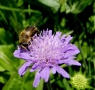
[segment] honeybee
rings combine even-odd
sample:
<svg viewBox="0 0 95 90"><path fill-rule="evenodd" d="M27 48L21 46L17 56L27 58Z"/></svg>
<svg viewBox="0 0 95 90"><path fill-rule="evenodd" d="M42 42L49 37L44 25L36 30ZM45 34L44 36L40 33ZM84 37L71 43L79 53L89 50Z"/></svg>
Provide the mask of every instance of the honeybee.
<svg viewBox="0 0 95 90"><path fill-rule="evenodd" d="M37 27L33 26L28 26L23 30L22 31L19 36L19 47L26 50L29 50L28 45L30 45L32 40L33 40L33 36L37 33L39 33L39 29L38 31Z"/></svg>

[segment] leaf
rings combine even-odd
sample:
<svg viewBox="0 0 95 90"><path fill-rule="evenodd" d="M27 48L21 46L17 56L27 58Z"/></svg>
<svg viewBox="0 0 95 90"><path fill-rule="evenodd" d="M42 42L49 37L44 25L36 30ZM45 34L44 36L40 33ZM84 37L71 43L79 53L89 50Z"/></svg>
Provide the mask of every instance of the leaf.
<svg viewBox="0 0 95 90"><path fill-rule="evenodd" d="M13 67L11 63L10 64L10 60L4 53L0 52L0 64L5 70L12 71L13 69Z"/></svg>
<svg viewBox="0 0 95 90"><path fill-rule="evenodd" d="M74 4L70 4L72 3L70 0L68 2L69 4L66 4L66 10L67 8L66 13L72 12L70 13L77 14L83 11L88 5L92 3L93 0L79 0L81 1L78 0L74 2L73 3Z"/></svg>
<svg viewBox="0 0 95 90"><path fill-rule="evenodd" d="M66 0L59 0L61 6L60 11L60 12L64 12L66 9Z"/></svg>
<svg viewBox="0 0 95 90"><path fill-rule="evenodd" d="M62 89L63 87L62 82L59 80L58 79L57 83Z"/></svg>
<svg viewBox="0 0 95 90"><path fill-rule="evenodd" d="M0 14L2 18L5 22L7 25L8 23L5 17L3 12L0 11Z"/></svg>
<svg viewBox="0 0 95 90"><path fill-rule="evenodd" d="M12 42L11 34L8 32L3 29L5 28L0 28L0 43L3 44L8 44Z"/></svg>
<svg viewBox="0 0 95 90"><path fill-rule="evenodd" d="M5 69L6 70L10 71L14 70L14 66L12 65L14 65L12 61L13 59L13 49L14 49L13 45L0 45L0 63L1 67ZM16 62L15 63L16 65Z"/></svg>
<svg viewBox="0 0 95 90"><path fill-rule="evenodd" d="M22 6L23 2L24 4L23 0L18 0L17 6L20 7L18 6Z"/></svg>
<svg viewBox="0 0 95 90"><path fill-rule="evenodd" d="M2 90L36 90L36 88L34 88L32 84L33 82L34 77L34 73L30 73L29 71L26 71L25 75L22 77L21 77L16 73L18 72L14 72L12 73L10 78L6 83ZM41 85L39 85L39 87L40 89L38 90L42 90L41 87Z"/></svg>
<svg viewBox="0 0 95 90"><path fill-rule="evenodd" d="M9 78L11 73L6 71L2 71L4 72L0 72L0 82L4 84L8 81Z"/></svg>
<svg viewBox="0 0 95 90"><path fill-rule="evenodd" d="M64 86L66 90L72 90L70 87L70 86L66 79L64 77L63 82Z"/></svg>
<svg viewBox="0 0 95 90"><path fill-rule="evenodd" d="M52 8L56 11L58 11L58 10L60 6L59 2L56 0L37 0L43 4Z"/></svg>
<svg viewBox="0 0 95 90"><path fill-rule="evenodd" d="M22 81L20 77L19 79L19 76L14 72L11 76L9 80L8 82L7 80L7 82L3 88L2 90L22 90L20 89L21 87Z"/></svg>
<svg viewBox="0 0 95 90"><path fill-rule="evenodd" d="M0 68L0 72L5 71L5 70L1 65Z"/></svg>
<svg viewBox="0 0 95 90"><path fill-rule="evenodd" d="M4 77L0 76L0 81L1 83L5 83Z"/></svg>

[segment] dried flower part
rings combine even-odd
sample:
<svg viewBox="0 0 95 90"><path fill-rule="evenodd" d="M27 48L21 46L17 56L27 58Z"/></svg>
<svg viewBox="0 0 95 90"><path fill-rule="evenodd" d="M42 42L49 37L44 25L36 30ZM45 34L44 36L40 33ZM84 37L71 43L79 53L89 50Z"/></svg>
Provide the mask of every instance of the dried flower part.
<svg viewBox="0 0 95 90"><path fill-rule="evenodd" d="M37 36L35 35L31 45L29 45L29 50L31 51L25 51L18 47L18 50L15 50L14 55L15 57L25 59L23 60L27 60L26 61L19 70L18 72L20 76L24 75L24 74L29 66L32 64L30 71L31 72L35 71L36 70L37 72L35 76L34 82L33 85L35 87L37 86L41 78L42 78L47 82L49 78L50 70L52 70L52 73L55 74L57 72L63 76L63 77L68 78L69 78L69 74L61 67L59 66L60 64L75 65L80 66L81 64L77 61L73 59L75 59L75 55L79 53L80 52L78 48L73 44L70 43L70 41L72 38L69 34L69 36L64 35L63 36L61 32L56 32L56 35L52 34L52 30L48 30L48 28L45 32L44 30L38 35L40 36Z"/></svg>

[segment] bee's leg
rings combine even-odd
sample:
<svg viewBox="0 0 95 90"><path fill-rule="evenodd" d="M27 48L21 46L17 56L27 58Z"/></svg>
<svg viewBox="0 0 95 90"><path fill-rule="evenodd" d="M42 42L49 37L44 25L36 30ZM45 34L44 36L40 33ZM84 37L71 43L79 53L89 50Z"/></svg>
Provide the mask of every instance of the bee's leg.
<svg viewBox="0 0 95 90"><path fill-rule="evenodd" d="M30 41L29 40L28 45L31 45L32 42Z"/></svg>
<svg viewBox="0 0 95 90"><path fill-rule="evenodd" d="M29 50L30 51L27 45L27 47L26 47L22 45L20 45L21 48L25 50Z"/></svg>
<svg viewBox="0 0 95 90"><path fill-rule="evenodd" d="M40 32L38 29L37 33L37 37L40 33Z"/></svg>
<svg viewBox="0 0 95 90"><path fill-rule="evenodd" d="M27 46L27 50L30 51L28 47Z"/></svg>
<svg viewBox="0 0 95 90"><path fill-rule="evenodd" d="M33 41L33 37L31 37L31 41Z"/></svg>

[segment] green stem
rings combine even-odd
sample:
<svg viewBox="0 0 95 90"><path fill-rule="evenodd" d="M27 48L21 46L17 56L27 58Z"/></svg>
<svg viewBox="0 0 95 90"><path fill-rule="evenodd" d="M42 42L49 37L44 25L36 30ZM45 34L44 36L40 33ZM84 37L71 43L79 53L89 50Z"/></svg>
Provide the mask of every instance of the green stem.
<svg viewBox="0 0 95 90"><path fill-rule="evenodd" d="M47 80L49 81L44 84L45 86L44 85L45 90L52 90L50 82L50 80Z"/></svg>
<svg viewBox="0 0 95 90"><path fill-rule="evenodd" d="M13 11L24 12L24 13L28 12L31 13L29 12L34 13L40 13L38 14L42 13L36 10L28 9L22 9L10 7L5 6L1 5L0 4L0 9L5 10Z"/></svg>

